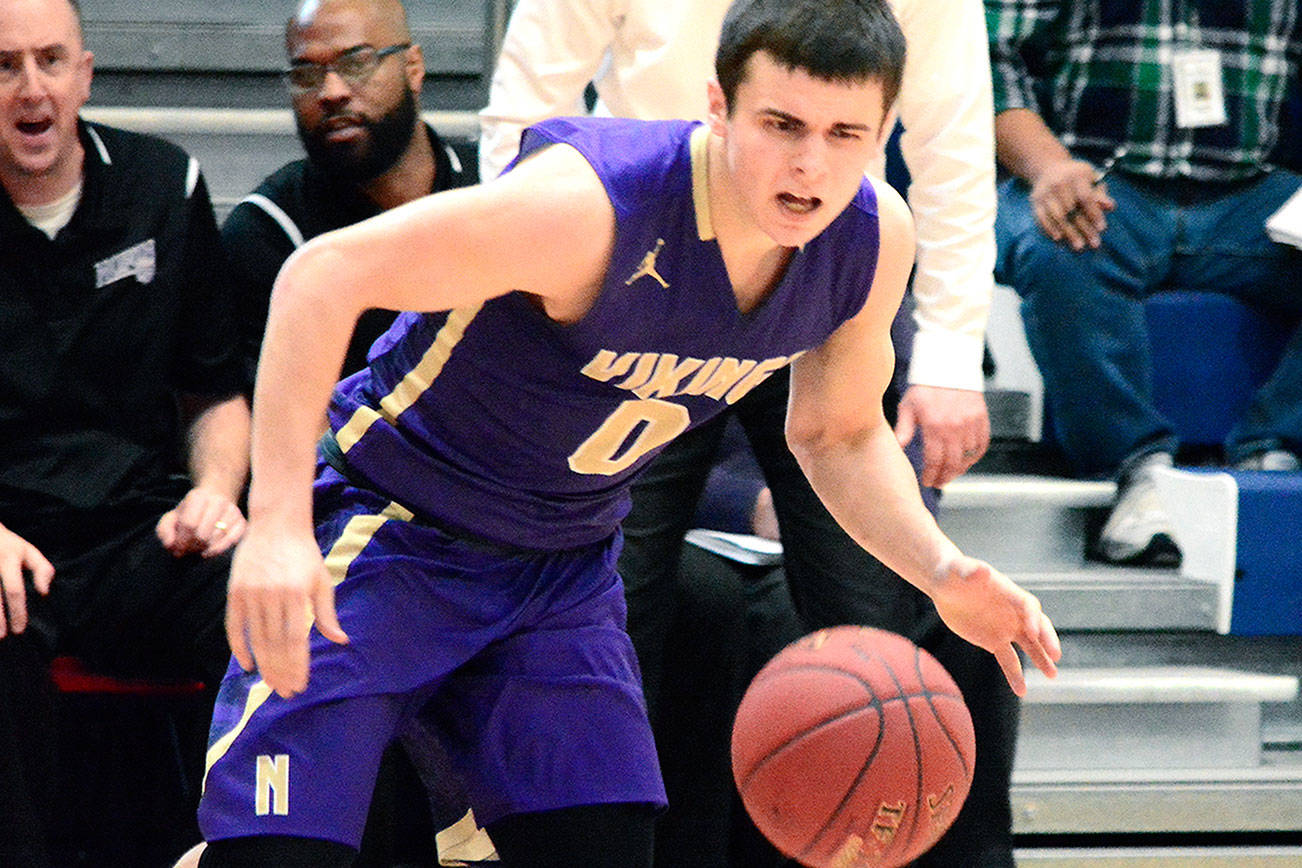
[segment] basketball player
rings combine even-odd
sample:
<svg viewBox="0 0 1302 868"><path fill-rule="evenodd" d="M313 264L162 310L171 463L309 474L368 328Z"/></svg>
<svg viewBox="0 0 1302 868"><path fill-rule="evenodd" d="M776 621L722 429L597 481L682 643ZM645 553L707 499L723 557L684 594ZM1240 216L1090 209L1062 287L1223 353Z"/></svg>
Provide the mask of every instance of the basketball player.
<svg viewBox="0 0 1302 868"><path fill-rule="evenodd" d="M428 707L506 866L650 866L653 817L664 798L614 566L630 479L669 439L734 402L776 370L793 365L788 435L815 488L854 537L931 597L954 632L993 653L1018 693L1025 685L1015 645L1048 674L1060 653L1055 632L1035 599L988 565L962 555L923 508L914 476L881 412L881 395L892 370L889 329L914 257L910 217L898 195L864 178L900 81L904 38L882 0L741 0L725 20L707 124L587 119L547 121L526 133L514 169L487 185L437 194L311 241L292 256L276 281L256 391L249 529L233 565L226 625L236 658L215 711L200 822L209 842L201 866L347 865L357 844L379 752L406 714ZM330 390L355 318L371 306L410 311L376 344L369 367ZM313 450L328 403L329 427L314 468Z"/></svg>

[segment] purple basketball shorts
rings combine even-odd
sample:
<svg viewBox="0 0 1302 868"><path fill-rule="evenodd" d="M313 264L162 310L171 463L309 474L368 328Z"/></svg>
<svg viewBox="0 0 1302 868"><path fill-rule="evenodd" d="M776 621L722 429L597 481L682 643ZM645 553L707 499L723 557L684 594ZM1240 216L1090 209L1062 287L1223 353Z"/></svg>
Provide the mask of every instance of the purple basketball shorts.
<svg viewBox="0 0 1302 868"><path fill-rule="evenodd" d="M337 612L351 643L339 646L311 631L311 678L304 694L284 700L232 660L214 710L199 819L206 840L266 834L321 838L359 846L381 753L411 715L423 715L424 731L437 732L481 825L511 814L615 802L666 804L634 651L626 632L623 590L615 571L619 535L585 548L551 552L514 551L459 537L414 519L406 510L327 471L317 485L318 537L335 583Z"/></svg>

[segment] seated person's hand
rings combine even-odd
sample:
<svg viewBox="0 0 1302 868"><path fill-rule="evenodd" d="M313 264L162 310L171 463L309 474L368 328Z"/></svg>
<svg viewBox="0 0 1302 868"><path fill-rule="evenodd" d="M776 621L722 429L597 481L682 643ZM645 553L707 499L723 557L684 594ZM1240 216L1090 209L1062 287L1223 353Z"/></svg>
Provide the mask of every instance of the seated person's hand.
<svg viewBox="0 0 1302 868"><path fill-rule="evenodd" d="M1107 225L1105 213L1115 209L1115 201L1108 195L1106 185L1096 182L1097 172L1094 166L1085 161L1072 159L1054 163L1042 170L1033 183L1030 200L1037 223L1045 234L1055 241L1065 241L1076 251L1100 247L1102 234Z"/></svg>
<svg viewBox="0 0 1302 868"><path fill-rule="evenodd" d="M48 593L54 574L54 568L38 549L21 537L0 525L0 588L3 592L3 602L0 606L0 637L23 632L28 622L24 576L25 572L31 572L35 589L42 595Z"/></svg>
<svg viewBox="0 0 1302 868"><path fill-rule="evenodd" d="M195 486L176 507L162 516L156 527L156 534L164 546L176 557L197 553L204 557L213 557L230 549L243 535L246 525L245 518L236 504L226 494L210 489Z"/></svg>
<svg viewBox="0 0 1302 868"><path fill-rule="evenodd" d="M915 384L906 390L899 404L895 433L902 448L908 445L919 429L923 434L924 464L920 482L926 486L941 487L965 472L987 451L990 439L989 417L983 393L976 391Z"/></svg>

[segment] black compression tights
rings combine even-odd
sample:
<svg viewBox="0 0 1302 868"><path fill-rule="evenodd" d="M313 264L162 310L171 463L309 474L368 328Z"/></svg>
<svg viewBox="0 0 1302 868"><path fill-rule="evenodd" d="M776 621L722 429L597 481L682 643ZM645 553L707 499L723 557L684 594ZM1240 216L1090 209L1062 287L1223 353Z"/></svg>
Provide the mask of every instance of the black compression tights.
<svg viewBox="0 0 1302 868"><path fill-rule="evenodd" d="M501 858L501 868L649 868L652 863L655 809L645 804L611 804L578 807L510 816L489 826L488 830ZM279 836L260 836L221 840L208 845L200 860L200 868L349 868L355 857L355 850L342 844L314 839Z"/></svg>
<svg viewBox="0 0 1302 868"><path fill-rule="evenodd" d="M504 868L650 868L653 861L655 809L647 804L626 803L585 806L510 816L489 825L488 832L496 847Z"/></svg>

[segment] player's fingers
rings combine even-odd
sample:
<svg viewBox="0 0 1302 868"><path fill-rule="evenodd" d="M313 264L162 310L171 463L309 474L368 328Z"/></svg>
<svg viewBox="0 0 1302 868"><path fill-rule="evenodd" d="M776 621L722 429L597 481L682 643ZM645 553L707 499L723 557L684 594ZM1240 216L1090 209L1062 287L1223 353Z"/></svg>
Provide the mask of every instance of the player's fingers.
<svg viewBox="0 0 1302 868"><path fill-rule="evenodd" d="M229 645L233 655L246 673L254 670L254 662L248 645L247 636L248 621L242 596L232 592L228 598L226 614L226 631Z"/></svg>
<svg viewBox="0 0 1302 868"><path fill-rule="evenodd" d="M278 694L285 698L289 698L301 691L300 681L304 679L298 674L296 648L291 634L292 626L290 611L294 605L279 594L261 604L258 631L253 637L254 653L259 669L268 685ZM300 602L300 611L306 603Z"/></svg>
<svg viewBox="0 0 1302 868"><path fill-rule="evenodd" d="M302 693L307 687L310 662L310 653L309 634L312 623L312 611L306 599L296 606L296 600L290 597L283 612L282 633L278 638L284 667L285 687L293 694Z"/></svg>
<svg viewBox="0 0 1302 868"><path fill-rule="evenodd" d="M203 546L197 528L199 523L202 519L202 513L200 509L192 505L193 499L188 497L173 512L173 538L171 543L168 547L173 554L178 556L197 550Z"/></svg>
<svg viewBox="0 0 1302 868"><path fill-rule="evenodd" d="M317 629L326 638L338 644L346 644L351 641L339 623L335 603L333 586L327 581L323 581L318 584L313 601Z"/></svg>
<svg viewBox="0 0 1302 868"><path fill-rule="evenodd" d="M1040 613L1040 626L1039 639L1051 661L1056 664L1062 658L1062 647L1056 629L1047 615Z"/></svg>
<svg viewBox="0 0 1302 868"><path fill-rule="evenodd" d="M1020 660L1014 647L1010 644L1003 646L993 653L1003 672L1014 694L1021 697L1026 695L1026 683Z"/></svg>
<svg viewBox="0 0 1302 868"><path fill-rule="evenodd" d="M942 487L958 477L970 467L981 454L981 449L965 449L963 433L961 429L953 432L943 440L943 460L936 469L935 477L929 482L924 479L924 484L934 487Z"/></svg>
<svg viewBox="0 0 1302 868"><path fill-rule="evenodd" d="M1056 660L1060 658L1061 651L1056 634L1049 619L1044 615L1037 599L1029 594L1023 621L1023 634L1017 642L1034 665L1050 678L1057 674Z"/></svg>

